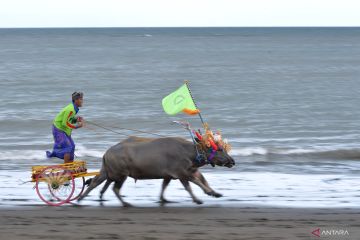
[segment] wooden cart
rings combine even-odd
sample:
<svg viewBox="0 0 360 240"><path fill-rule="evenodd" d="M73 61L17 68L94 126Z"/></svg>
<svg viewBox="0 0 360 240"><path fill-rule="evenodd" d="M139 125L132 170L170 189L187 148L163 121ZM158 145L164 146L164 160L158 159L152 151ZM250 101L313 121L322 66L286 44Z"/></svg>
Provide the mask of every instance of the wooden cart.
<svg viewBox="0 0 360 240"><path fill-rule="evenodd" d="M45 202L48 205L55 206L59 206L65 204L77 199L81 195L84 190L85 186L85 177L94 176L98 175L100 172L87 172L86 161L77 160L71 163L54 165L42 166L33 166L32 171L31 182L35 182L35 188L37 193L41 200Z"/></svg>

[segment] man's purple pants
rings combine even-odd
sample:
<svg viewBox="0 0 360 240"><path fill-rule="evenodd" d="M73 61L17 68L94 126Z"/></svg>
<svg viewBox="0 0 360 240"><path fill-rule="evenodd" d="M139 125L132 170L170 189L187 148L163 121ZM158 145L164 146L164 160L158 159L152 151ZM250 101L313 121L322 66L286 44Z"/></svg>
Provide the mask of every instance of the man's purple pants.
<svg viewBox="0 0 360 240"><path fill-rule="evenodd" d="M73 160L74 158L75 145L71 137L72 136L69 136L64 132L60 130L53 125L52 127L52 131L54 139L54 143L53 152L47 151L46 150L46 154L48 158L55 157L63 159L65 154L70 154L70 160Z"/></svg>

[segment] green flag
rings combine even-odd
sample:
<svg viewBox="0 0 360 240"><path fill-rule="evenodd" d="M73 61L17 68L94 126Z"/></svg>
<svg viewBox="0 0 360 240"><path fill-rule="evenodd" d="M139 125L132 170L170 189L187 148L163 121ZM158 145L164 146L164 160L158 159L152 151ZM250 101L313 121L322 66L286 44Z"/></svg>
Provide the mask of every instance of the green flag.
<svg viewBox="0 0 360 240"><path fill-rule="evenodd" d="M183 112L187 114L192 115L199 113L199 110L197 109L191 96L188 88L186 84L185 84L178 89L164 98L163 97L162 104L163 108L166 113L170 115L174 115L180 113L178 112Z"/></svg>

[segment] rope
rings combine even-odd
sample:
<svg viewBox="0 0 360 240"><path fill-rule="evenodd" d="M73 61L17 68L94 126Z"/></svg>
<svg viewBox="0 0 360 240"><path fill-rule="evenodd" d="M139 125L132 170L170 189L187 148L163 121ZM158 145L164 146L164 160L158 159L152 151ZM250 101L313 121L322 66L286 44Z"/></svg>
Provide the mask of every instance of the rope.
<svg viewBox="0 0 360 240"><path fill-rule="evenodd" d="M167 136L151 132L134 129L128 128L116 127L115 125L113 128L126 130L131 131L142 133L153 135L161 137L165 137Z"/></svg>
<svg viewBox="0 0 360 240"><path fill-rule="evenodd" d="M88 124L91 124L98 127L111 132L117 134L127 136L129 136L127 137L131 136L131 135L115 131L111 129L100 125L92 122L86 121Z"/></svg>
<svg viewBox="0 0 360 240"><path fill-rule="evenodd" d="M94 122L89 121L85 121L89 124L91 124L98 127L109 131L114 133L127 136L131 136L131 135L123 133L118 132L111 129L112 128L120 129L125 130L137 132L142 133L151 134L149 135L154 135L162 137L166 137L167 136L163 135L146 131L139 130L135 129L119 127L111 127L111 128L103 126Z"/></svg>
<svg viewBox="0 0 360 240"><path fill-rule="evenodd" d="M96 127L90 127L87 123L87 121L83 126L83 127L92 131L97 135L100 135L95 128Z"/></svg>

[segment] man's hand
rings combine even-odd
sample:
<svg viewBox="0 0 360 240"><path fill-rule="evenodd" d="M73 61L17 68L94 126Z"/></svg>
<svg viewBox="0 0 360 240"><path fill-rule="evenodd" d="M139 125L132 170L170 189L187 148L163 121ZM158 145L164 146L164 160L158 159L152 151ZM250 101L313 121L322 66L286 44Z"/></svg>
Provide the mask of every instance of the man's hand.
<svg viewBox="0 0 360 240"><path fill-rule="evenodd" d="M77 124L77 128L80 128L84 126L84 121L82 120L81 122L80 120Z"/></svg>
<svg viewBox="0 0 360 240"><path fill-rule="evenodd" d="M78 116L77 119L78 122L82 122L84 119L80 116Z"/></svg>

